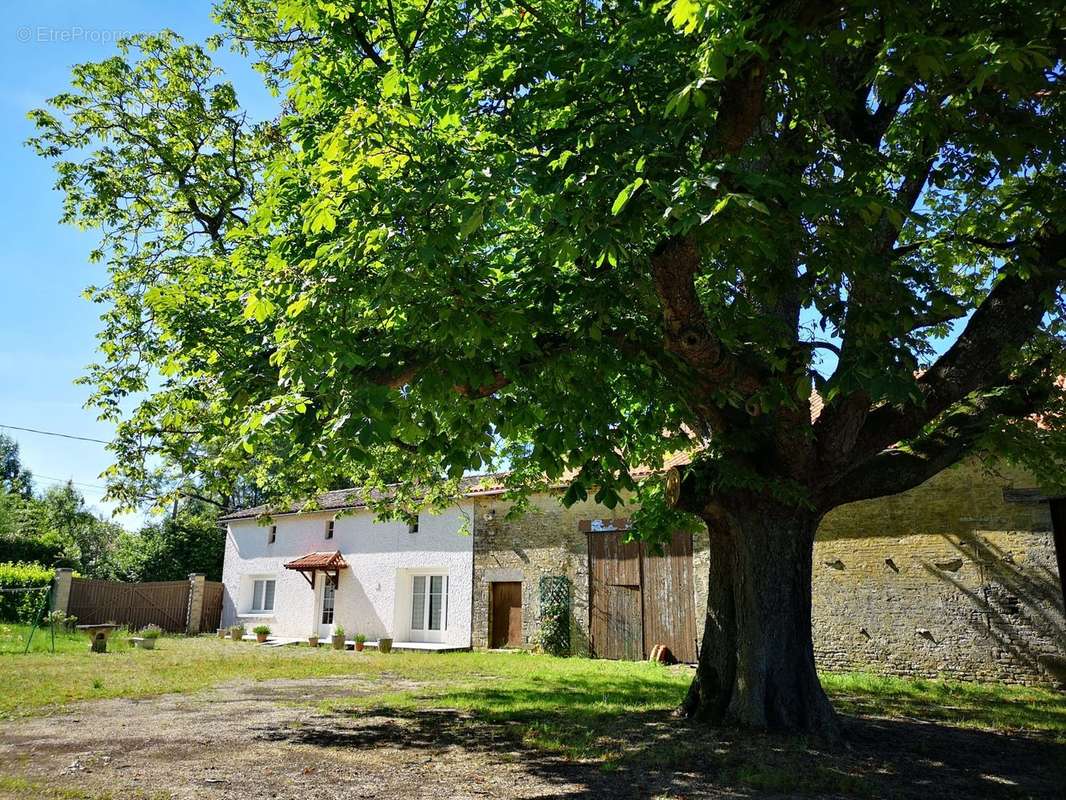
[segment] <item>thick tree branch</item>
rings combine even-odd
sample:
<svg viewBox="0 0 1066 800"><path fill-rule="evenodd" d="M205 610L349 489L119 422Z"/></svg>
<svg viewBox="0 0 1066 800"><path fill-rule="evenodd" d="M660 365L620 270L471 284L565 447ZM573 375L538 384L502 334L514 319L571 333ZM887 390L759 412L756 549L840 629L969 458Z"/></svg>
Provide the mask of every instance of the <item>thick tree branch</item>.
<svg viewBox="0 0 1066 800"><path fill-rule="evenodd" d="M1047 362L1041 362L1005 386L988 394L958 404L946 414L933 431L919 438L906 447L892 447L861 463L841 476L836 482L818 501L819 509L826 511L845 503L899 493L919 485L964 457L973 450L983 433L999 418L1020 418L1036 412L1046 403L1054 385L1053 376L1047 372Z"/></svg>
<svg viewBox="0 0 1066 800"><path fill-rule="evenodd" d="M771 35L758 42L767 56L750 55L723 81L714 133L704 153L705 157L739 152L755 131L763 115L767 82L773 62L795 27L802 32L829 19L831 12L839 12L839 6L820 0L778 0L767 4L763 12L767 23L773 22L788 23L783 25L765 24L762 29L774 31Z"/></svg>
<svg viewBox="0 0 1066 800"><path fill-rule="evenodd" d="M896 443L915 436L928 423L971 392L1005 383L1011 367L1010 359L1038 328L1047 309L1046 297L1057 290L1066 278L1066 234L1054 233L1043 237L1037 246L1038 258L1032 266L1033 274L1026 278L1021 277L1012 269L1006 266L1000 280L974 313L965 329L954 344L916 382L922 401L907 403L901 407L886 405L871 411L864 423L849 457L850 463L857 464ZM832 436L831 425L825 424L819 436Z"/></svg>

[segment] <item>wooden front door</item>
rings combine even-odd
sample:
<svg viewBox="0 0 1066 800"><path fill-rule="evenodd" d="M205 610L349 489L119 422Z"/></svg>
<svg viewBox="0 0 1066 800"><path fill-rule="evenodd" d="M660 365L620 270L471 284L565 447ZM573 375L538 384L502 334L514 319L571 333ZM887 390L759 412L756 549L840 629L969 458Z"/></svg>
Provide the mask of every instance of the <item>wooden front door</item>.
<svg viewBox="0 0 1066 800"><path fill-rule="evenodd" d="M522 582L493 582L492 587L492 630L490 647L495 648L522 647Z"/></svg>
<svg viewBox="0 0 1066 800"><path fill-rule="evenodd" d="M659 555L641 542L623 542L623 532L593 532L588 534L590 570L590 629L592 651L599 658L638 660L648 657L656 644L666 645L678 660L691 663L696 660L694 593L691 534L675 533Z"/></svg>

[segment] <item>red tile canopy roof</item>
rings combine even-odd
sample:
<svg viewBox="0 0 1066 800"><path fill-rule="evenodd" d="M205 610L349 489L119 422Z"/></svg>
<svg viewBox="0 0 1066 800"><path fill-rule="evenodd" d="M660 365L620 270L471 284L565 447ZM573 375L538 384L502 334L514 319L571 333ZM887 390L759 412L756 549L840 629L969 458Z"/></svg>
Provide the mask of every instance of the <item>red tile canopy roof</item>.
<svg viewBox="0 0 1066 800"><path fill-rule="evenodd" d="M312 552L285 564L286 569L301 571L328 570L336 570L347 568L347 564L338 550L329 552Z"/></svg>

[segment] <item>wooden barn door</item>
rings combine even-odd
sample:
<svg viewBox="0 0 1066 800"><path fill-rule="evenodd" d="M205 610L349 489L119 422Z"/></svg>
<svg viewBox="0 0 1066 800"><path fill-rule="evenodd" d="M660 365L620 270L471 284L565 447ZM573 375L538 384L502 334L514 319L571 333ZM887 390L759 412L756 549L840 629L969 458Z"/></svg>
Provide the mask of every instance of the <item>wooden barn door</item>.
<svg viewBox="0 0 1066 800"><path fill-rule="evenodd" d="M644 658L648 657L652 648L659 644L666 645L678 661L691 663L696 661L696 631L694 607L694 587L692 557L692 535L687 533L674 533L669 544L665 546L662 554L656 554L651 547L642 546L643 568L643 592Z"/></svg>
<svg viewBox="0 0 1066 800"><path fill-rule="evenodd" d="M492 627L491 648L522 647L522 601L521 582L492 582Z"/></svg>
<svg viewBox="0 0 1066 800"><path fill-rule="evenodd" d="M590 588L590 631L593 652L599 658L638 660L648 657L652 648L659 644L667 645L678 660L688 662L696 661L694 594L691 533L675 533L660 556L640 542L622 542L623 532L589 532Z"/></svg>
<svg viewBox="0 0 1066 800"><path fill-rule="evenodd" d="M590 630L593 651L598 658L638 660L643 656L640 544L636 542L623 542L621 532L600 533L589 533L590 573Z"/></svg>

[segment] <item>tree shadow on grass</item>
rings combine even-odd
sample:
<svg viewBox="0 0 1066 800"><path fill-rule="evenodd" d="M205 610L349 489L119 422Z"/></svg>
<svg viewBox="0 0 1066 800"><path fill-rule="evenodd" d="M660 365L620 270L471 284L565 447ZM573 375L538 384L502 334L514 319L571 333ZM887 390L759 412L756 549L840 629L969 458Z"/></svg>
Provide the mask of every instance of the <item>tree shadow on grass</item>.
<svg viewBox="0 0 1066 800"><path fill-rule="evenodd" d="M567 682L566 691L551 681L535 686L462 689L400 705L336 709L317 724L263 731L261 737L319 747L361 749L389 747L444 757L457 751L489 755L519 765L532 779L526 797L540 797L547 783L572 798L680 796L698 797L787 795L922 798L935 794L941 797L1060 797L1066 770L1066 746L1051 739L964 729L913 719L873 719L846 715L844 741L832 749L799 739L711 729L679 720L663 709L628 709L611 698L623 688L616 679L602 684L590 679ZM654 702L630 686L627 698ZM676 687L663 687L662 692L676 693Z"/></svg>

